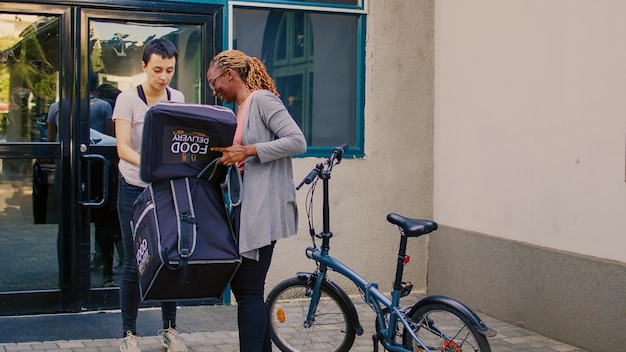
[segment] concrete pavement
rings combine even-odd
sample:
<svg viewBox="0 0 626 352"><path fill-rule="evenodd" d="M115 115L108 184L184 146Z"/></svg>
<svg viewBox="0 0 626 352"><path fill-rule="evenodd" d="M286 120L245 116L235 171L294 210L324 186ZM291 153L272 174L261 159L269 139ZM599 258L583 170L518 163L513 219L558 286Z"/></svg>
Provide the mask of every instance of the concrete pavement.
<svg viewBox="0 0 626 352"><path fill-rule="evenodd" d="M119 311L108 311L101 313L80 313L48 316L49 323L34 323L25 317L8 317L0 319L3 329L14 327L26 335L14 340L19 342L10 342L10 336L2 336L5 342L0 344L0 352L31 352L35 351L94 352L119 351L121 322ZM178 312L178 330L188 346L190 352L239 352L236 324L236 306L182 306ZM504 352L530 351L537 352L585 352L585 350L549 338L477 312L487 325L499 333L489 340L493 352ZM149 308L140 310L138 322L140 338L140 347L143 352L160 352L164 351L157 333L160 317L160 309ZM356 305L365 333L357 338L351 351L357 352L373 351L372 341L374 314L358 297L352 297ZM105 332L112 336L105 338L84 338L90 335L96 335L96 331ZM70 337L54 338L67 334L71 337L73 333L83 336L75 339ZM53 332L49 334L34 331L35 328ZM29 341L27 336L33 336L33 340ZM12 335L19 335L17 330Z"/></svg>

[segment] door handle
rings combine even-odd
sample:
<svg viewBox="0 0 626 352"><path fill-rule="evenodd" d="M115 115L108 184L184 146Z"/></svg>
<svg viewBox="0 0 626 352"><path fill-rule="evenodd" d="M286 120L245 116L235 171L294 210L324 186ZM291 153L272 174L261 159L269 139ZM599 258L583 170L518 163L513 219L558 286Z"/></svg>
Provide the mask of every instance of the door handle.
<svg viewBox="0 0 626 352"><path fill-rule="evenodd" d="M103 155L97 154L85 154L81 157L86 161L87 183L84 181L81 182L81 190L83 194L86 194L88 199L80 201L83 206L100 207L107 203L109 190L109 173L110 165L108 160ZM92 173L92 166L96 163L101 163L102 167L102 193L99 198L91 199Z"/></svg>

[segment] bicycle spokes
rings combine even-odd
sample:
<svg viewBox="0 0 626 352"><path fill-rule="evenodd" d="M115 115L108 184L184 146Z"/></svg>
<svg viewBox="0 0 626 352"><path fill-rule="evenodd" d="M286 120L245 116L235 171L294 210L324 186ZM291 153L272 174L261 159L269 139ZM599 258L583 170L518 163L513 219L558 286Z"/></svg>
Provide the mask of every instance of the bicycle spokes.
<svg viewBox="0 0 626 352"><path fill-rule="evenodd" d="M473 335L468 326L456 317L445 312L432 312L427 316L423 317L420 321L415 323L415 332L424 345L430 351L451 352L474 351L480 351L477 345L473 340ZM416 351L421 351L426 352L422 346L414 346Z"/></svg>
<svg viewBox="0 0 626 352"><path fill-rule="evenodd" d="M340 351L348 351L354 340L355 336L353 323L349 318L348 308L340 297L326 286L322 286L319 298L310 316L312 302L310 284L300 278L293 278L282 282L270 292L267 299L268 309L270 313L270 324L273 341L281 351L321 351L325 352Z"/></svg>

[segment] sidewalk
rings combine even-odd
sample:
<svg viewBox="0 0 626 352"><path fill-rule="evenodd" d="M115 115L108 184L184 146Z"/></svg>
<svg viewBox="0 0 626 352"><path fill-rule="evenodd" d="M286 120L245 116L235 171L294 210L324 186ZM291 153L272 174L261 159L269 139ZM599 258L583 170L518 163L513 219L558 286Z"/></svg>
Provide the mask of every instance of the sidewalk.
<svg viewBox="0 0 626 352"><path fill-rule="evenodd" d="M236 329L236 306L195 306L195 307L179 307L178 318L179 330L188 347L190 352L238 352L238 337ZM538 352L586 352L580 349L495 319L479 312L477 313L487 325L499 333L494 337L489 339L493 352L533 351ZM8 342L0 344L0 352L42 351L91 352L119 351L120 338L112 336L118 333L111 332L111 338L93 339L54 339L47 337L44 341ZM65 315L65 318L49 316L54 326L48 328L70 333L82 327L94 330L106 330L115 331L121 328L121 320L119 311L112 311L104 313ZM138 324L155 330L151 333L142 334L140 329L140 347L143 352L162 352L161 340L156 336L160 318L160 309L142 309L139 315ZM374 316L371 310L361 302L359 297L354 297L361 322L365 329L364 334L356 339L352 351L363 352L373 350L372 337ZM13 326L20 329L26 335L35 325L29 323L26 317L9 317L2 321L3 328ZM67 320L69 324L58 323ZM37 335L33 330L31 337ZM109 314L105 320L103 314Z"/></svg>

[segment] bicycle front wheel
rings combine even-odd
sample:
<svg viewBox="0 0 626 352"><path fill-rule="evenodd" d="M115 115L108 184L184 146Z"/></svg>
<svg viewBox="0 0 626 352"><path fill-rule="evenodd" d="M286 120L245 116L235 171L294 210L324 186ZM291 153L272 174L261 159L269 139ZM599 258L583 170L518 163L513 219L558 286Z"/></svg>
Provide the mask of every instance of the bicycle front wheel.
<svg viewBox="0 0 626 352"><path fill-rule="evenodd" d="M326 285L322 285L320 299L315 314L309 323L305 322L311 301L312 289L305 279L295 277L279 283L269 294L266 301L270 318L270 324L272 340L281 351L318 351L322 352L339 351L348 351L354 342L355 336L354 325L350 318L348 306L335 291Z"/></svg>
<svg viewBox="0 0 626 352"><path fill-rule="evenodd" d="M424 305L415 311L409 318L410 325L411 329L423 344L427 347L429 351L452 352L471 351L490 352L491 350L486 337L482 334L476 328L465 315L455 308L446 304L436 303ZM405 326L403 337L403 344L404 348L414 351L424 351L412 337Z"/></svg>

